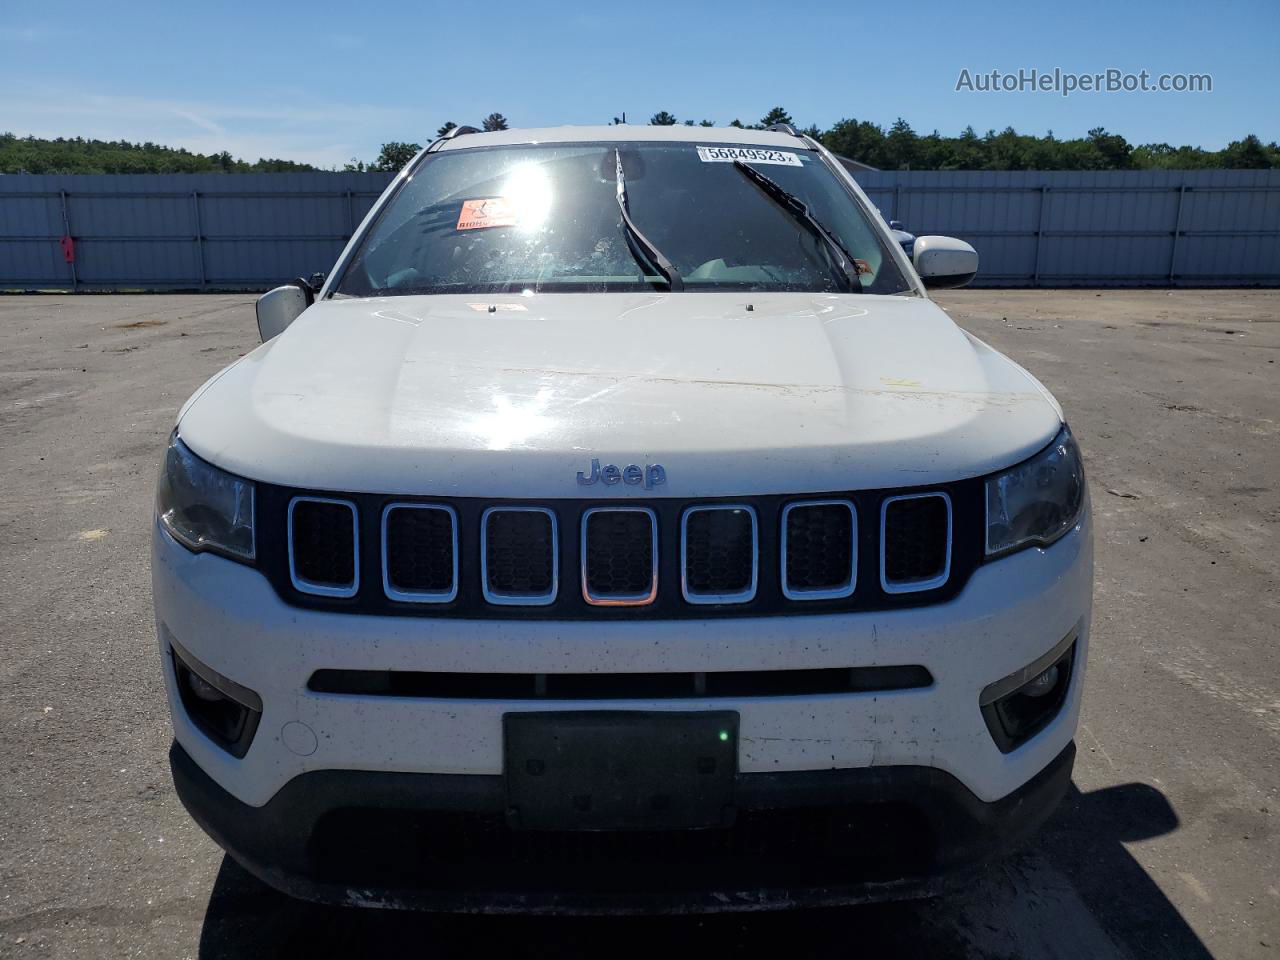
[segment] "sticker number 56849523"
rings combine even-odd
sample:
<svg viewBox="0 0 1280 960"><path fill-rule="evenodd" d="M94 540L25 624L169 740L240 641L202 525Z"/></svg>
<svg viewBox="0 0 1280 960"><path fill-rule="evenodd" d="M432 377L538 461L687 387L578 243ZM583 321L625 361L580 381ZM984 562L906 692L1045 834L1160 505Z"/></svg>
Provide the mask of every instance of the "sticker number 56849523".
<svg viewBox="0 0 1280 960"><path fill-rule="evenodd" d="M697 146L697 152L701 162L733 162L739 160L750 163L802 166L800 157L793 152L760 148L738 147L721 147Z"/></svg>

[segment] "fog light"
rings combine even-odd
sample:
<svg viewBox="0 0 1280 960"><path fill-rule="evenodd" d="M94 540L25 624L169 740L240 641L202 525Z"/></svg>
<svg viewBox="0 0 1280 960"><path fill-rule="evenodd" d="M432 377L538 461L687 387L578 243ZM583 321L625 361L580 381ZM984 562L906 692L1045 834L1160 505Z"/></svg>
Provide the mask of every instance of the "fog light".
<svg viewBox="0 0 1280 960"><path fill-rule="evenodd" d="M188 684L193 694L202 701L213 703L225 699L220 691L202 677L192 671L187 673Z"/></svg>
<svg viewBox="0 0 1280 960"><path fill-rule="evenodd" d="M215 743L236 757L243 757L251 744L262 713L262 699L254 692L201 664L169 637L172 661L179 699L191 722ZM212 681L201 674L208 674Z"/></svg>
<svg viewBox="0 0 1280 960"><path fill-rule="evenodd" d="M1070 683L1075 647L1072 633L1041 659L985 688L980 695L979 703L990 734L1001 752L1008 753L1027 741L1046 727L1062 709Z"/></svg>
<svg viewBox="0 0 1280 960"><path fill-rule="evenodd" d="M1030 697L1037 698L1045 696L1052 692L1057 683L1059 675L1059 667L1055 664L1032 680L1017 692Z"/></svg>

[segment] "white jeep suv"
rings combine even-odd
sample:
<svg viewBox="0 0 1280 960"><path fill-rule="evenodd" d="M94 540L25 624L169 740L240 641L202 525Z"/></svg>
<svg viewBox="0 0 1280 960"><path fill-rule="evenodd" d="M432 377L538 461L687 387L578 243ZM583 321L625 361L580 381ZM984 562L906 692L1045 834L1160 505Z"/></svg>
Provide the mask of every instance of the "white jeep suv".
<svg viewBox="0 0 1280 960"><path fill-rule="evenodd" d="M266 293L257 306L264 344L208 381L180 411L159 480L153 554L156 624L175 734L170 761L179 796L200 825L256 876L289 893L327 901L452 910L604 911L754 909L917 895L1027 835L1049 814L1069 784L1090 621L1093 549L1081 456L1055 401L1029 373L952 323L925 289L966 283L978 266L971 246L945 237L919 237L911 264L857 184L825 148L793 131L609 126L478 133L464 127L422 151L377 201L318 293L302 282Z"/></svg>

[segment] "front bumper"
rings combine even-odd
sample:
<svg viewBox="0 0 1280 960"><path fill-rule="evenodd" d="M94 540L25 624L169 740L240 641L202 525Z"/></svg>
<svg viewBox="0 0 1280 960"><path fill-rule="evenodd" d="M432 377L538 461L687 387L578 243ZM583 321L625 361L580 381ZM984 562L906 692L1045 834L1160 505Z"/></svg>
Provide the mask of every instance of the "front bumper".
<svg viewBox="0 0 1280 960"><path fill-rule="evenodd" d="M321 902L389 908L498 913L691 913L758 910L858 903L934 895L963 875L956 870L1009 850L1037 830L1068 789L1076 749L1071 742L1037 775L1003 799L984 804L953 777L935 768L913 766L738 775L738 821L731 829L653 834L514 833L503 825L504 788L501 776L315 771L290 780L266 805L251 808L225 791L175 742L169 755L176 790L193 819L253 875L288 894Z"/></svg>
<svg viewBox="0 0 1280 960"><path fill-rule="evenodd" d="M1069 781L1088 645L1092 590L1092 543L1087 519L1050 548L1026 550L978 568L958 596L947 603L901 610L706 620L602 622L394 618L298 609L283 602L259 572L216 556L190 553L156 527L152 564L157 626L175 733L174 778L184 802L204 828L257 875L288 892L331 901L466 910L711 910L886 899L932 892L947 871L1015 842L1047 816ZM934 679L928 687L839 694L593 700L591 710L730 710L739 714L737 796L743 815L734 829L646 834L639 847L614 835L509 833L502 822L503 716L512 712L582 710L582 701L333 694L307 688L317 670L558 674L765 671L922 665ZM1074 636L1074 662L1061 707L1029 740L1004 753L992 737L980 702L984 689L1038 662L1067 637ZM242 756L234 756L194 725L179 697L171 648L261 698L259 724ZM568 850L614 867L649 849L662 852L661 864L621 872L636 889L611 888L607 870L543 870ZM778 856L721 858L716 852L766 850L779 836L786 842ZM853 845L852 860L819 856L832 841ZM385 861L371 855L381 845L391 852ZM882 854L897 866L872 864Z"/></svg>
<svg viewBox="0 0 1280 960"><path fill-rule="evenodd" d="M1092 544L1087 522L1048 549L1031 549L982 566L954 601L897 611L706 620L589 622L393 618L306 611L285 604L258 571L210 554L192 554L156 527L152 566L156 618L176 739L200 767L241 803L261 807L294 777L319 769L495 776L503 771L502 716L513 711L581 709L580 702L328 694L307 689L310 676L323 669L538 673L632 673L682 671L758 671L918 664L928 669L934 682L926 688L843 694L692 699L612 699L592 702L600 710L733 710L740 714L738 770L745 774L890 766L929 766L950 773L983 802L1003 798L1033 777L1068 745L1076 727L1088 643L1092 588ZM978 702L984 688L1035 661L1071 632L1076 633L1076 666L1063 708L1043 730L1019 748L1003 754L992 739ZM226 678L257 693L263 704L256 736L243 757L234 757L198 729L181 706L169 652L171 640Z"/></svg>

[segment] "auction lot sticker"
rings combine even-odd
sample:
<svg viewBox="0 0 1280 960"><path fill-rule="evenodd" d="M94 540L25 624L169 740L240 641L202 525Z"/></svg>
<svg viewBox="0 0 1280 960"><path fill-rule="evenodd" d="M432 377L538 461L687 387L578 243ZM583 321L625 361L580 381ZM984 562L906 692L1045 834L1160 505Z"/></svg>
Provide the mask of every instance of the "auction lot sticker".
<svg viewBox="0 0 1280 960"><path fill-rule="evenodd" d="M697 152L701 162L732 162L740 160L744 162L794 166L798 167L803 165L798 155L793 152L761 148L739 147L720 147L696 146Z"/></svg>
<svg viewBox="0 0 1280 960"><path fill-rule="evenodd" d="M496 227L513 226L517 224L518 219L513 208L505 197L471 199L464 201L455 229L461 231Z"/></svg>

